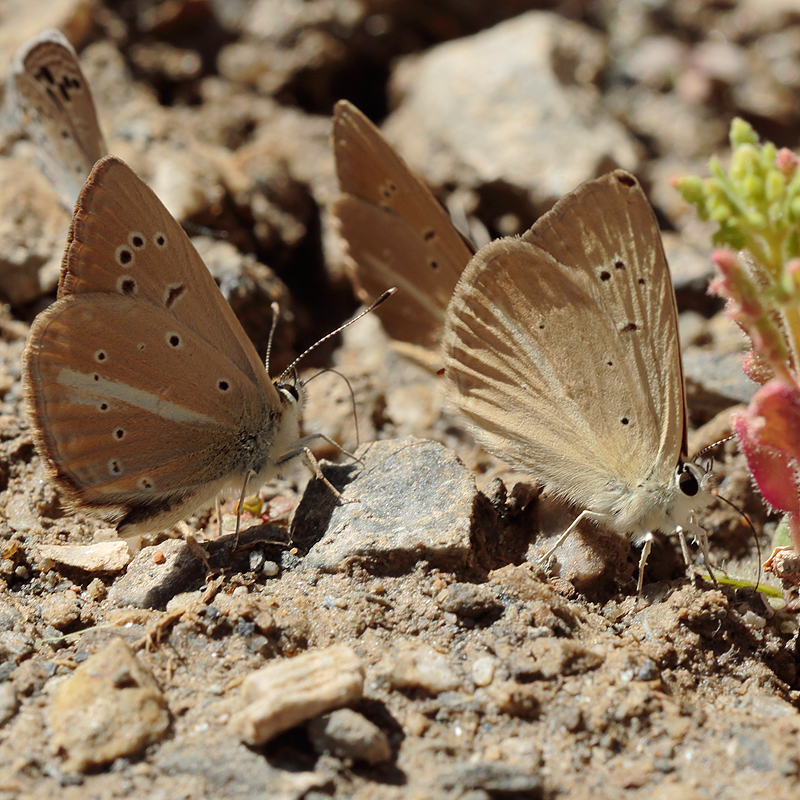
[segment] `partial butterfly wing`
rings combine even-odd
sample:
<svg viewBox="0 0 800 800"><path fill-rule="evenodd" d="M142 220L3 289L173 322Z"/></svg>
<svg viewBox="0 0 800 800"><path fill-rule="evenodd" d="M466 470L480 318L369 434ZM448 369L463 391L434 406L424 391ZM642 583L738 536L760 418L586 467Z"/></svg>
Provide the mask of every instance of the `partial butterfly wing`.
<svg viewBox="0 0 800 800"><path fill-rule="evenodd" d="M37 146L43 170L70 210L95 162L107 153L107 148L99 126L89 85L80 67L75 51L60 31L50 28L24 44L14 57L9 84L27 133Z"/></svg>
<svg viewBox="0 0 800 800"><path fill-rule="evenodd" d="M562 199L521 238L497 240L478 252L462 275L448 309L443 342L446 372L454 401L474 424L476 437L496 456L543 479L554 491L584 508L610 514L622 509L642 486L649 492L671 485L681 453L686 417L674 295L656 221L642 189L633 176L619 171L587 183Z"/></svg>
<svg viewBox="0 0 800 800"><path fill-rule="evenodd" d="M340 101L335 108L332 137L341 194L333 206L356 268L355 281L364 301L373 299L392 286L398 286L398 296L377 311L390 335L400 340L432 347L438 344L446 308L455 286L472 252L426 185L416 177L379 131L360 111L347 101Z"/></svg>

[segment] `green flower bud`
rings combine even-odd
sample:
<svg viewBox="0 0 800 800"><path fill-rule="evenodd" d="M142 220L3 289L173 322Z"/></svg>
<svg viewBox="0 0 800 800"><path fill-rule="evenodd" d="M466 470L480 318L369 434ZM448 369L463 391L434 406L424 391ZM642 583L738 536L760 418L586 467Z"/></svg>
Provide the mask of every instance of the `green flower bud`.
<svg viewBox="0 0 800 800"><path fill-rule="evenodd" d="M737 117L732 121L730 133L730 139L731 147L735 150L739 145L750 144L757 144L758 138L752 126L744 120Z"/></svg>
<svg viewBox="0 0 800 800"><path fill-rule="evenodd" d="M765 196L769 202L777 202L781 200L784 194L786 186L783 176L779 171L773 168L767 173L764 183Z"/></svg>

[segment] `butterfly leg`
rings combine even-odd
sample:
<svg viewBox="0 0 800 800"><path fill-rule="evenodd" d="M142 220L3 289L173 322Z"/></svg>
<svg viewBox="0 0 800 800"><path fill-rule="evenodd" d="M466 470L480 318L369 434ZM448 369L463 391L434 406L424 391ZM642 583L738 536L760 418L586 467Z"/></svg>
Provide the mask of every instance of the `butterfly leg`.
<svg viewBox="0 0 800 800"><path fill-rule="evenodd" d="M641 596L646 565L652 548L653 539L654 539L652 532L648 532L645 537L643 543L642 551L639 562L639 571L637 583L637 597Z"/></svg>
<svg viewBox="0 0 800 800"><path fill-rule="evenodd" d="M705 565L711 581L716 588L718 584L711 567L711 560L708 543L708 538L706 530L700 526L690 522L685 525L685 529L691 531L694 536L695 542L701 549L703 556Z"/></svg>
<svg viewBox="0 0 800 800"><path fill-rule="evenodd" d="M279 464L289 460L299 454L305 447L310 442L316 439L322 439L332 446L344 455L359 463L363 463L358 457L343 448L335 441L323 433L313 433L302 437L295 442L293 450L281 456L276 463Z"/></svg>
<svg viewBox="0 0 800 800"><path fill-rule="evenodd" d="M296 447L279 458L276 462L277 466L298 456L302 455L307 465L313 473L315 477L322 481L340 502L344 504L359 502L357 499L346 499L339 491L323 474L316 458L310 448L305 443L316 438L322 438L335 446L347 455L351 455L344 450L326 435L317 433L305 436L295 442Z"/></svg>
<svg viewBox="0 0 800 800"><path fill-rule="evenodd" d="M678 537L682 555L685 564L688 569L692 566L692 562L687 543L685 533L685 529L681 526L676 526L676 530L675 532Z"/></svg>
<svg viewBox="0 0 800 800"><path fill-rule="evenodd" d="M244 478L242 489L237 507L237 512L235 529L234 548L234 552L238 547L239 538L241 523L241 515L247 487L249 480L257 474L253 470L249 470ZM220 518L220 531L221 529L221 516Z"/></svg>
<svg viewBox="0 0 800 800"><path fill-rule="evenodd" d="M708 543L707 532L701 527L691 522L688 522L683 525L675 524L675 532L678 536L684 561L688 571L692 565L692 560L688 548L685 535L686 532L691 532L694 537L695 543L699 544L702 552L706 569L714 586L718 586L716 579L711 568L710 553L708 547Z"/></svg>
<svg viewBox="0 0 800 800"><path fill-rule="evenodd" d="M545 555L542 559L542 563L546 564L556 551L584 519L590 519L600 523L605 517L605 515L599 514L584 509L571 524L561 535L555 544Z"/></svg>

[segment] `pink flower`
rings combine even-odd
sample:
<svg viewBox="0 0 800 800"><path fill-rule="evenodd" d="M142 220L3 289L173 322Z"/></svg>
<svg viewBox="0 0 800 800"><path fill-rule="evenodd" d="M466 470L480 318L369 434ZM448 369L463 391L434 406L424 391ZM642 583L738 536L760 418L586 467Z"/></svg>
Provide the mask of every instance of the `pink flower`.
<svg viewBox="0 0 800 800"><path fill-rule="evenodd" d="M746 411L732 415L732 422L740 447L746 458L749 470L766 502L772 507L786 513L795 550L800 553L800 392L795 388L777 380L772 380L760 388L753 398Z"/></svg>
<svg viewBox="0 0 800 800"><path fill-rule="evenodd" d="M776 154L775 165L788 180L792 178L798 166L798 157L792 151L787 148L783 148Z"/></svg>

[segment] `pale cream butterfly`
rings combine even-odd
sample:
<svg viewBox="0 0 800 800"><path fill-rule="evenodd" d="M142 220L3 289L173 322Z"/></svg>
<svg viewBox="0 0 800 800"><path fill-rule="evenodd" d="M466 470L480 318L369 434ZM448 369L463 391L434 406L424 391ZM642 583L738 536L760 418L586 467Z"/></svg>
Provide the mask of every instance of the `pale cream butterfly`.
<svg viewBox="0 0 800 800"><path fill-rule="evenodd" d="M372 122L350 102L342 100L334 108L332 140L341 195L332 206L355 266L354 282L362 302L373 299L390 287L398 287L397 300L376 311L388 333L395 339L427 347L438 347L446 308L457 282L473 251L457 231L446 212L423 182L417 178Z"/></svg>
<svg viewBox="0 0 800 800"><path fill-rule="evenodd" d="M309 453L305 444L316 435L299 436L303 388L297 380L270 380L261 360L187 235L155 195L121 160L109 155L97 163L78 199L64 259L57 301L40 314L33 323L23 357L23 383L37 448L68 504L116 523L119 534L126 537L166 529L197 509L209 506L224 490L259 485L272 478L291 457Z"/></svg>
<svg viewBox="0 0 800 800"><path fill-rule="evenodd" d="M75 51L64 35L56 29L48 29L26 42L16 53L8 81L9 94L19 113L26 132L36 145L42 169L60 196L63 203L71 210L95 162L108 152L99 124L89 85L82 71Z"/></svg>
<svg viewBox="0 0 800 800"><path fill-rule="evenodd" d="M708 473L698 465L686 461L687 414L674 293L656 219L638 180L620 169L586 183L563 198L522 237L496 240L480 250L465 269L447 309L443 341L446 376L453 401L470 422L478 441L496 457L542 480L551 492L583 510L559 543L585 518L630 537L635 544L644 544L639 575L639 590L654 531L683 534L686 529L704 538L692 515L711 501Z"/></svg>

